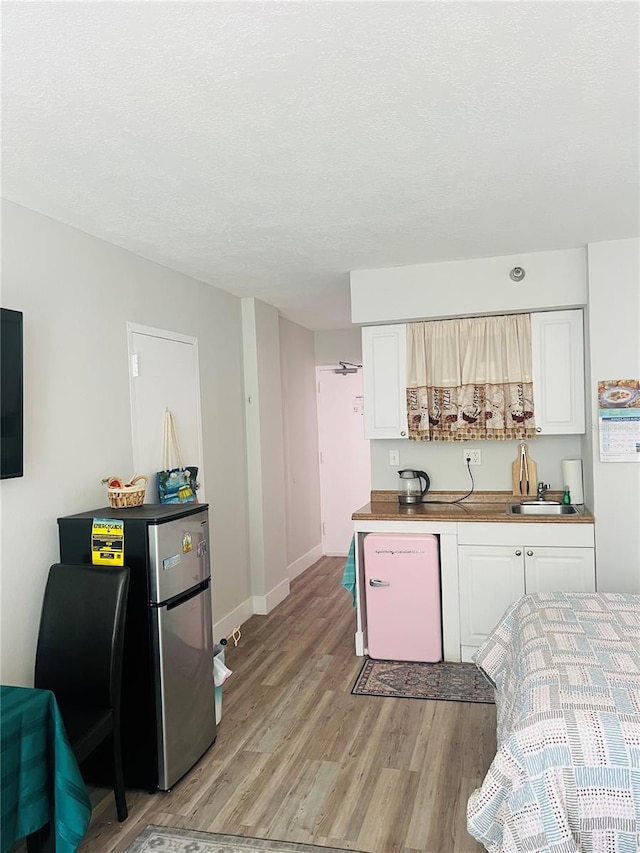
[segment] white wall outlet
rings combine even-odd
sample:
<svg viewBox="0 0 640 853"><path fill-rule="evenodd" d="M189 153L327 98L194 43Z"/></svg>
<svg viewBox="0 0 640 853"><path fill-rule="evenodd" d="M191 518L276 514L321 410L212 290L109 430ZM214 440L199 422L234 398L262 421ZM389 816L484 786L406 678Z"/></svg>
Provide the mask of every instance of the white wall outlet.
<svg viewBox="0 0 640 853"><path fill-rule="evenodd" d="M469 460L469 464L473 466L477 466L481 465L481 449L464 449L463 454L465 465Z"/></svg>
<svg viewBox="0 0 640 853"><path fill-rule="evenodd" d="M389 450L389 466L399 466L399 450Z"/></svg>

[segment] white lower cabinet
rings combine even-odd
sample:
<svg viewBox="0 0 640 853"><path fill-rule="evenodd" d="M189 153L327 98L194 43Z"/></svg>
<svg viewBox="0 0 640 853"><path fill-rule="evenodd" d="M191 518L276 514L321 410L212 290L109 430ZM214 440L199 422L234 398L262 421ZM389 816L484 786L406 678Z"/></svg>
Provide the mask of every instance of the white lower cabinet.
<svg viewBox="0 0 640 853"><path fill-rule="evenodd" d="M524 555L525 592L595 592L594 548L576 548L526 547Z"/></svg>
<svg viewBox="0 0 640 853"><path fill-rule="evenodd" d="M463 660L468 660L475 649L481 645L498 622L509 605L525 593L525 583L519 551L506 547L501 548L488 546L458 546L458 553L461 651Z"/></svg>
<svg viewBox="0 0 640 853"><path fill-rule="evenodd" d="M592 525L528 525L481 525L459 524L458 562L460 617L460 643L462 661L469 661L498 623L508 607L525 593L546 592L595 592L595 564ZM478 544L464 544L475 539ZM498 544L502 538L506 544ZM488 544L492 540L497 544Z"/></svg>

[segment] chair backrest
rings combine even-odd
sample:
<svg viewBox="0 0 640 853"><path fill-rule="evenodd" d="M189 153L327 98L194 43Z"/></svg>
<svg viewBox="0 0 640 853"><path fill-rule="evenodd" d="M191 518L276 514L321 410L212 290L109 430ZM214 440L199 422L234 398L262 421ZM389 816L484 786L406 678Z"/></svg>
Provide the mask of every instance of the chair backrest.
<svg viewBox="0 0 640 853"><path fill-rule="evenodd" d="M109 708L118 707L119 702L126 609L129 581L129 567L53 564L50 569L44 597L37 647L35 670L35 686L52 690L60 701L81 705Z"/></svg>

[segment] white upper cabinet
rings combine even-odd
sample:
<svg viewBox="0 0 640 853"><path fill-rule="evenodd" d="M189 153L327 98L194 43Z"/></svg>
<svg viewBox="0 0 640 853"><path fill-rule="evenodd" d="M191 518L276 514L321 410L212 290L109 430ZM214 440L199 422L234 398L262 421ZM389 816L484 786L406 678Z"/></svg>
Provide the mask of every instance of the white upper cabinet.
<svg viewBox="0 0 640 853"><path fill-rule="evenodd" d="M362 344L364 411L364 431L366 439L387 439L408 438L406 396L406 324L395 324L362 328Z"/></svg>
<svg viewBox="0 0 640 853"><path fill-rule="evenodd" d="M585 432L584 344L583 339L583 313L581 309L573 310L531 313L533 390L536 431L542 435L561 434L579 434Z"/></svg>
<svg viewBox="0 0 640 853"><path fill-rule="evenodd" d="M583 313L581 309L531 313L532 369L536 430L541 435L568 434L580 434L585 432L585 410ZM401 324L362 327L362 349L364 396L364 429L366 439L399 439L408 437L406 402L406 324Z"/></svg>

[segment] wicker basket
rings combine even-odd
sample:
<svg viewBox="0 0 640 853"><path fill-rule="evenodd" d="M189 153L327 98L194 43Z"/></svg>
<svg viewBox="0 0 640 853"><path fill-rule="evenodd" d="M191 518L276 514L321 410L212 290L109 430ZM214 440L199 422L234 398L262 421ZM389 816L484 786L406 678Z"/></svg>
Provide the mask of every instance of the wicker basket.
<svg viewBox="0 0 640 853"><path fill-rule="evenodd" d="M106 478L103 482L107 484L107 492L110 507L115 508L125 508L141 506L144 502L146 487L148 483L148 477L145 475L137 475L126 485L111 486L115 482L123 483L123 479L114 477Z"/></svg>

